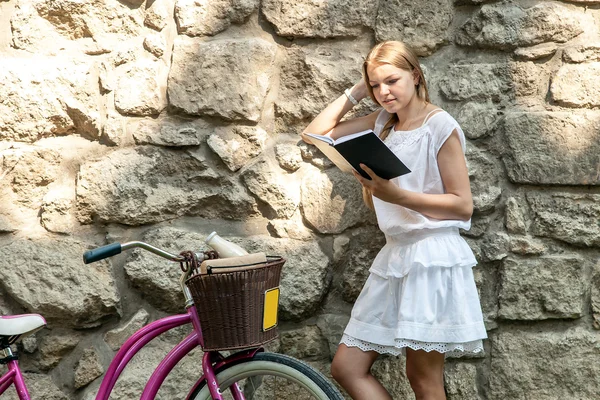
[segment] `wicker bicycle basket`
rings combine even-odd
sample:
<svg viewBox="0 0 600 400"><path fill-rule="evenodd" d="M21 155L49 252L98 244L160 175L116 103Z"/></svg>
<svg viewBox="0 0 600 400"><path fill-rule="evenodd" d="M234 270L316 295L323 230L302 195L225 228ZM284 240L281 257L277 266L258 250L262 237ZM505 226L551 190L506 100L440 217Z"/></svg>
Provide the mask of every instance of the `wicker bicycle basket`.
<svg viewBox="0 0 600 400"><path fill-rule="evenodd" d="M200 319L205 351L238 349L259 346L278 337L277 322L266 330L264 325L265 311L265 300L268 292L276 290L275 321L278 303L278 290L282 267L286 260L280 257L268 257L267 262L238 267L233 271L221 273L218 272L203 274L196 270L186 283L192 295Z"/></svg>

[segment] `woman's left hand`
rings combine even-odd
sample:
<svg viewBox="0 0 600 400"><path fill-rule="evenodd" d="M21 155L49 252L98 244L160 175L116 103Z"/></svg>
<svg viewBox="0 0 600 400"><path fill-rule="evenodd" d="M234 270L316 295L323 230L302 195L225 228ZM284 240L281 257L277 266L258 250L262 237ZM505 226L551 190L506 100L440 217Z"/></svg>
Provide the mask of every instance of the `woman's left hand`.
<svg viewBox="0 0 600 400"><path fill-rule="evenodd" d="M367 188L373 195L383 201L393 203L400 204L403 196L403 190L389 180L384 179L375 174L370 168L363 164L359 165L369 176L371 180L365 178L357 172L353 170L353 174L363 187Z"/></svg>

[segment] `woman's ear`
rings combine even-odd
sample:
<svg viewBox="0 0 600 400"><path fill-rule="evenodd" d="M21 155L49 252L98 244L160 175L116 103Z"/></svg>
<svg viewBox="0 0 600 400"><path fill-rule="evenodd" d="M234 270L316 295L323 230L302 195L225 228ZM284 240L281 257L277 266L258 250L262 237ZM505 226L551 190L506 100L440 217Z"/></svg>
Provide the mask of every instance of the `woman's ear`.
<svg viewBox="0 0 600 400"><path fill-rule="evenodd" d="M412 70L413 75L413 79L414 83L415 86L419 85L420 81L420 76L418 70L416 68Z"/></svg>

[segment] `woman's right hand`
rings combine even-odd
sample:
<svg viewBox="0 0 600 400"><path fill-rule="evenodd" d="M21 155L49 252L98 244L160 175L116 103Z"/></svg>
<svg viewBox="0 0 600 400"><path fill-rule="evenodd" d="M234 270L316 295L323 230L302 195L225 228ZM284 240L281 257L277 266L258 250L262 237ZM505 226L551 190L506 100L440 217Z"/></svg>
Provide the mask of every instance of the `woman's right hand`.
<svg viewBox="0 0 600 400"><path fill-rule="evenodd" d="M363 78L361 78L350 90L350 91L352 95L356 100L360 102L363 99L369 96L369 93L367 88L367 84Z"/></svg>

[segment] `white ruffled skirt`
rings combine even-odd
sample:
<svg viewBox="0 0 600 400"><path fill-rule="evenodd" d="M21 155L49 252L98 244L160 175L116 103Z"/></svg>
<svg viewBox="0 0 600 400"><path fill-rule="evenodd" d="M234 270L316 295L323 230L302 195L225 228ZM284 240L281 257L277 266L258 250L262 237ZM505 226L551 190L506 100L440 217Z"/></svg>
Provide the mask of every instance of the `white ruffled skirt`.
<svg viewBox="0 0 600 400"><path fill-rule="evenodd" d="M350 320L344 332L341 342L351 347L358 347L365 351L372 350L382 353L397 355L403 353L406 347L416 350L435 351L455 356L477 353L483 350L482 339L487 337L472 268L476 263L473 253L456 228L415 231L403 234L401 238L387 237L387 243L376 257L370 270L370 274L353 308Z"/></svg>

